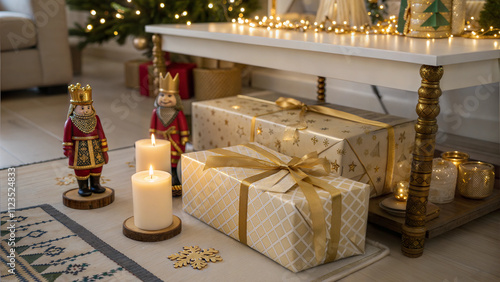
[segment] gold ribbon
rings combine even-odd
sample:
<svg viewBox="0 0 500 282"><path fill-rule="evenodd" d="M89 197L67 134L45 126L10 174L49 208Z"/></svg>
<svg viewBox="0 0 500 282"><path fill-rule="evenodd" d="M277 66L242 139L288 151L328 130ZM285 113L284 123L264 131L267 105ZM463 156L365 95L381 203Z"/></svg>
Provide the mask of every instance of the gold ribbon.
<svg viewBox="0 0 500 282"><path fill-rule="evenodd" d="M281 97L276 100L276 104L284 110L289 110L300 109L301 111L299 116L300 120L298 124L300 127L293 129L296 135L298 130L308 128L304 120L305 116L308 111L317 113L329 116L359 123L381 127L387 129L388 133L387 156L386 173L384 186L384 190L390 191L393 177L395 158L395 135L393 126L382 122L366 119L353 114L318 105L307 105L295 99ZM257 116L252 118L251 133L255 132L255 120ZM251 138L251 142L254 142L253 138ZM286 130L284 135L287 135Z"/></svg>
<svg viewBox="0 0 500 282"><path fill-rule="evenodd" d="M327 182L316 177L330 174L330 164L326 158L318 158L317 153L314 152L307 154L301 158L294 157L287 163L281 161L278 157L266 150L253 144L247 144L242 145L258 153L270 161L251 157L224 149L214 149L208 150L221 155L219 156L208 156L204 169L222 167L236 167L256 169L260 169L264 171L241 181L240 188L238 234L240 242L247 244L247 219L248 189L251 184L284 170L289 172L285 176L281 177L276 183L289 174L302 191L309 206L311 214L313 237L313 244L317 262L321 262L322 258L325 257L325 262L330 262L335 260L340 238L341 216L341 192ZM326 216L323 211L321 201L317 192L315 186L329 192L332 198L332 209L330 233L330 240L328 246L326 246L327 239L326 234L326 224L325 220ZM325 248L327 248L327 253L323 255ZM316 167L321 166L322 170ZM287 192L288 189L282 192Z"/></svg>
<svg viewBox="0 0 500 282"><path fill-rule="evenodd" d="M171 143L171 144L179 154L183 154L184 153L182 149L179 146L173 139L171 135L177 133L175 126L173 126L164 131L157 131L158 134L162 134L164 138L165 139L169 140Z"/></svg>

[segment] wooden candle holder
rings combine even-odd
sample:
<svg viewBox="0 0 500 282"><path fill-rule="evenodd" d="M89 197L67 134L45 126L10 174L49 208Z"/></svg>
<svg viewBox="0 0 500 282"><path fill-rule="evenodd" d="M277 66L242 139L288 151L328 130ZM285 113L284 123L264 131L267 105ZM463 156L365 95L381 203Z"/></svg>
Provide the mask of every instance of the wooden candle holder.
<svg viewBox="0 0 500 282"><path fill-rule="evenodd" d="M140 229L135 225L133 216L125 220L123 224L123 234L127 237L134 240L138 241L149 242L154 242L166 240L174 237L180 233L182 229L182 223L179 217L173 215L173 221L171 225L165 228L158 230L151 231L145 230Z"/></svg>

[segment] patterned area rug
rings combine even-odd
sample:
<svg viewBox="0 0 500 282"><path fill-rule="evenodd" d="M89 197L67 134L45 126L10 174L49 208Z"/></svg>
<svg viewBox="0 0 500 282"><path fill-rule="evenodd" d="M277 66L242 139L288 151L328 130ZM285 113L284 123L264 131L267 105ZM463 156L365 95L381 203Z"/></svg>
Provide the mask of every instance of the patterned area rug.
<svg viewBox="0 0 500 282"><path fill-rule="evenodd" d="M0 272L2 281L95 281L99 280L128 281L136 281L140 279L146 281L161 281L157 277L105 243L90 232L48 204L39 206L16 210L14 219L10 217L8 212L1 212L1 221ZM15 227L15 232L10 231Z"/></svg>

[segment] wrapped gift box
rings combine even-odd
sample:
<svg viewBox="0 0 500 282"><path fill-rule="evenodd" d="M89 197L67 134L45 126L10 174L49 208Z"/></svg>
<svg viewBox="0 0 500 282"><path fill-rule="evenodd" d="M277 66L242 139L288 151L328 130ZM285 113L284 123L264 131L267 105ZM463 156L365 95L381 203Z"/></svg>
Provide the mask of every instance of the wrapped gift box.
<svg viewBox="0 0 500 282"><path fill-rule="evenodd" d="M184 211L231 237L244 243L292 271L297 272L331 261L364 253L369 195L369 186L331 173L317 178L331 186L335 193L314 186L312 193L317 193L318 201L314 204L309 204L302 189L296 185L288 171L282 171L257 181L249 181L248 177L254 177L265 170L237 167L221 167L205 169L205 165L211 156L221 156L220 151L209 150L182 154L182 178L183 207ZM245 145L239 145L226 148L229 152L236 152L245 156L270 161L266 157ZM322 248L315 243L312 228L315 224L312 218L316 218L316 224L320 224L322 230L326 237L317 241L324 243ZM286 164L291 158L252 142L257 147L274 155ZM240 187L243 180L253 182L248 188L247 193ZM311 206L317 207L318 213L313 214ZM244 207L247 211L241 210L241 203L247 201ZM240 219L242 215L246 216L246 220ZM272 190L277 192L265 191Z"/></svg>
<svg viewBox="0 0 500 282"><path fill-rule="evenodd" d="M409 177L409 171L404 170L410 165L414 136L414 121L399 117L325 103L326 107L358 116L367 120L388 124L393 132L390 139L388 128L345 119L308 111L303 119L300 118L300 109L284 111L273 102L264 99L239 95L241 96L192 103L193 145L196 150L203 150L240 144L253 141L284 154L292 156L301 156L311 151L317 151L321 157L326 157L330 162L333 171L345 177L371 185L371 197L391 193L393 183Z"/></svg>
<svg viewBox="0 0 500 282"><path fill-rule="evenodd" d="M174 78L176 74L179 74L179 94L182 99L190 99L193 95L193 69L196 68L196 64L188 63L167 63L167 70ZM140 90L140 94L144 96L151 96L150 92L152 88L154 68L152 62L152 61L140 64L139 68Z"/></svg>

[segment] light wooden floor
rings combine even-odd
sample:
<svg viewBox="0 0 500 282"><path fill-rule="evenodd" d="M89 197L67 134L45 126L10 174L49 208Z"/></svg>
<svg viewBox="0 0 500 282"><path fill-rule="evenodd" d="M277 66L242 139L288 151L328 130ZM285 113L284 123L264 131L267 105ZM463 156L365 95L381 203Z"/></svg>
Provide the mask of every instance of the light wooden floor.
<svg viewBox="0 0 500 282"><path fill-rule="evenodd" d="M63 129L69 105L69 96L67 92L58 94L41 94L36 91L24 90L26 91L5 92L1 94L0 168L15 166L64 157L62 149L62 141ZM84 57L82 75L74 77L72 83L89 84L93 90L94 107L102 122L108 141L110 149L115 149L132 146L136 140L148 137L149 123L154 100L145 96L141 96L137 90L128 89L124 85L124 63L109 61L102 63L102 58Z"/></svg>
<svg viewBox="0 0 500 282"><path fill-rule="evenodd" d="M404 257L400 250L400 236L385 229L369 224L367 237L390 247L391 255L349 276L341 281L500 281L500 209L490 214L440 236L427 241L423 257L412 259ZM8 167L62 158L62 133L69 103L68 94L46 95L26 91L1 94L0 168ZM93 87L95 109L103 122L111 150L132 146L137 139L147 138L150 114L153 107L153 99L140 96L138 92L124 87L123 64L84 56L83 75L74 78L73 83L89 84ZM1 174L2 190L5 183L5 169ZM283 281L292 281L284 277Z"/></svg>

